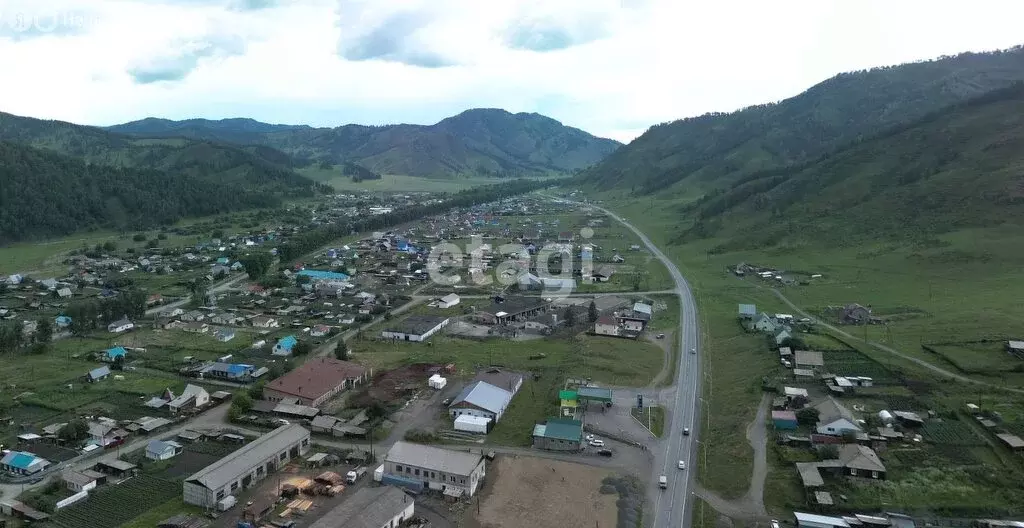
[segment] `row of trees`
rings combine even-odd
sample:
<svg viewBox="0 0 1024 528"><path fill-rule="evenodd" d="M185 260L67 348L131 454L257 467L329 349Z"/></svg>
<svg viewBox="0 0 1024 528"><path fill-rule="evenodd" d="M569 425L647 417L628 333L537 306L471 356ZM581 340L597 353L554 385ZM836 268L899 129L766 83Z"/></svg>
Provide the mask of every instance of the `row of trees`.
<svg viewBox="0 0 1024 528"><path fill-rule="evenodd" d="M5 321L0 324L0 354L10 354L27 346L30 353L44 353L53 337L53 323L47 318L36 320L36 331L29 335L24 330L22 321Z"/></svg>

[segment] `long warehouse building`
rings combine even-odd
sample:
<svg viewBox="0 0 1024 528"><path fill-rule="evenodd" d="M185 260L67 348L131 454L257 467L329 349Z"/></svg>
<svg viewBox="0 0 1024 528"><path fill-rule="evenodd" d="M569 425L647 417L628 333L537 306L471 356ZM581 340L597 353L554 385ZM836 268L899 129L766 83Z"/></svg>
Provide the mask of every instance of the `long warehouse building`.
<svg viewBox="0 0 1024 528"><path fill-rule="evenodd" d="M290 424L275 429L191 476L183 484L183 499L185 503L212 509L221 500L251 486L290 461L303 455L310 449L310 431L296 424Z"/></svg>

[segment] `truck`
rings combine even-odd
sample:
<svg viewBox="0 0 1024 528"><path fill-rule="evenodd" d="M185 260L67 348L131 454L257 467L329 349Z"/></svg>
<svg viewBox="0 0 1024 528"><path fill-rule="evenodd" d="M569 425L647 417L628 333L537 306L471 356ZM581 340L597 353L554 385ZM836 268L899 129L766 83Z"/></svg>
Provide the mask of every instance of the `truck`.
<svg viewBox="0 0 1024 528"><path fill-rule="evenodd" d="M659 487L662 489L667 489L667 478L664 474L659 477Z"/></svg>
<svg viewBox="0 0 1024 528"><path fill-rule="evenodd" d="M383 474L384 466L382 463L374 472L373 476L373 480L377 482L381 482L383 477Z"/></svg>
<svg viewBox="0 0 1024 528"><path fill-rule="evenodd" d="M346 480L349 484L353 484L367 472L367 468L363 466L360 466L348 472Z"/></svg>

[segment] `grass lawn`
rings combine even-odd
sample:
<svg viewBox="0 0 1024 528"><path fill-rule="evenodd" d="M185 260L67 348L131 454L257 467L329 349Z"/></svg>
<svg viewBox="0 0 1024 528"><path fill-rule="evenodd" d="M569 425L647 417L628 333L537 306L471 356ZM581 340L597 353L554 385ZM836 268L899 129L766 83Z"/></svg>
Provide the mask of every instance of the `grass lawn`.
<svg viewBox="0 0 1024 528"><path fill-rule="evenodd" d="M563 380L553 371L549 370L541 374L538 380L527 378L507 409L487 438L488 443L513 446L532 446L533 425L544 422L549 416L558 416L558 390Z"/></svg>
<svg viewBox="0 0 1024 528"><path fill-rule="evenodd" d="M202 508L186 504L178 497L152 509L124 524L119 528L151 528L157 525L162 521L178 514L202 515L204 511Z"/></svg>
<svg viewBox="0 0 1024 528"><path fill-rule="evenodd" d="M650 407L645 407L642 411L635 408L631 408L631 415L636 419L655 436L659 438L663 436L665 421L665 408L658 406L652 406Z"/></svg>
<svg viewBox="0 0 1024 528"><path fill-rule="evenodd" d="M399 175L382 175L381 180L368 180L360 182L353 182L350 177L342 175L339 169L322 169L315 167L298 169L299 173L313 180L329 184L336 189L348 191L361 190L379 192L455 192L476 186L500 183L504 180L496 178L471 177L463 178L437 179Z"/></svg>

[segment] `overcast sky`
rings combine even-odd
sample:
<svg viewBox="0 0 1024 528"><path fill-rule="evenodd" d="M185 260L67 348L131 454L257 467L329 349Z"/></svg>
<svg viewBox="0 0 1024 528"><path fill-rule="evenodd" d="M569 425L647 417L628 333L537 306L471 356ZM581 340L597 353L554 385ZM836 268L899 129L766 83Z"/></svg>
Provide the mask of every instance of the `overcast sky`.
<svg viewBox="0 0 1024 528"><path fill-rule="evenodd" d="M653 124L712 111L726 111L789 97L839 72L930 58L964 51L1006 48L1023 42L1024 1L822 0L746 1L635 0L0 0L0 111L103 126L153 116L175 119L249 117L268 122L333 126L344 124L432 123L471 107L499 107L515 112L538 112L598 135L629 141Z"/></svg>

